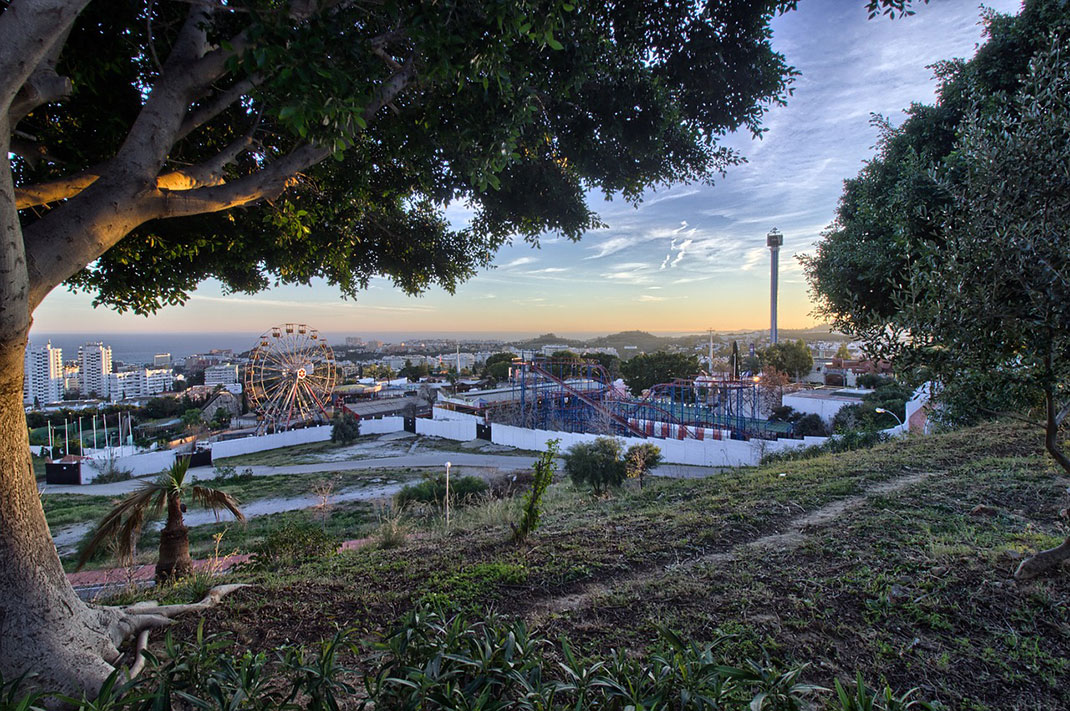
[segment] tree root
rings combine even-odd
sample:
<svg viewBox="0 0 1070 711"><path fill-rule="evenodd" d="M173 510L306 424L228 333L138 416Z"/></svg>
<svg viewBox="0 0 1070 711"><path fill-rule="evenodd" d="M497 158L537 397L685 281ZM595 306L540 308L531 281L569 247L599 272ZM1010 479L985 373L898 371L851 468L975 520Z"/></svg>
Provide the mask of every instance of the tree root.
<svg viewBox="0 0 1070 711"><path fill-rule="evenodd" d="M1038 553L1031 557L1024 560L1019 566L1014 575L1017 580L1029 580L1057 567L1064 561L1070 559L1070 536L1061 545Z"/></svg>
<svg viewBox="0 0 1070 711"><path fill-rule="evenodd" d="M133 662L128 672L129 678L133 678L144 668L144 657L141 652L147 647L150 631L173 624L175 617L184 613L203 611L218 605L222 598L238 589L249 586L246 584L227 584L213 587L200 602L162 606L154 601L142 602L123 607L102 607L98 609L110 618L107 632L114 649L114 658L106 660L116 667L119 656L118 647L127 640L136 637Z"/></svg>

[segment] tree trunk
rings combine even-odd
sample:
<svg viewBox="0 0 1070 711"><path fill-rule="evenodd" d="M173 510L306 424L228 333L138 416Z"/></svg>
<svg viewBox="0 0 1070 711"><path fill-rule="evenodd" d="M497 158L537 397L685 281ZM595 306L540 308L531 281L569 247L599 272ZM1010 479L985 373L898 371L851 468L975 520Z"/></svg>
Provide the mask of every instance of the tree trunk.
<svg viewBox="0 0 1070 711"><path fill-rule="evenodd" d="M1038 553L1022 562L1014 574L1016 579L1027 580L1054 569L1070 558L1070 535L1061 545ZM1045 445L1050 455L1066 473L1070 475L1070 460L1059 446L1059 439L1061 420L1053 391L1049 389L1046 393L1046 422Z"/></svg>
<svg viewBox="0 0 1070 711"><path fill-rule="evenodd" d="M87 689L92 696L113 668L110 663L119 657L111 634L118 612L89 607L78 598L65 575L49 532L33 474L22 400L22 378L26 331L0 340L0 671L7 680L29 670L39 675L34 685L77 693Z"/></svg>
<svg viewBox="0 0 1070 711"><path fill-rule="evenodd" d="M163 584L189 575L193 568L189 550L188 527L184 526L180 495L176 493L168 494L167 507L168 511L167 522L160 537L159 557L155 573L157 584Z"/></svg>

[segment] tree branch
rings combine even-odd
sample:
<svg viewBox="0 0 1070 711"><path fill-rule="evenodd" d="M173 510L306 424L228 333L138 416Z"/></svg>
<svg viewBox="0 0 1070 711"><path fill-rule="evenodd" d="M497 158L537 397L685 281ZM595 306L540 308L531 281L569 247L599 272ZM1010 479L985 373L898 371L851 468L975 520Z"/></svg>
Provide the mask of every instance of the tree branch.
<svg viewBox="0 0 1070 711"><path fill-rule="evenodd" d="M203 105L188 112L177 133L176 142L183 139L195 130L217 116L256 86L263 82L265 77L261 73L241 80L219 93Z"/></svg>
<svg viewBox="0 0 1070 711"><path fill-rule="evenodd" d="M90 0L14 0L0 16L0 81L0 110L9 113L18 94L50 55L58 54L62 42L76 17Z"/></svg>

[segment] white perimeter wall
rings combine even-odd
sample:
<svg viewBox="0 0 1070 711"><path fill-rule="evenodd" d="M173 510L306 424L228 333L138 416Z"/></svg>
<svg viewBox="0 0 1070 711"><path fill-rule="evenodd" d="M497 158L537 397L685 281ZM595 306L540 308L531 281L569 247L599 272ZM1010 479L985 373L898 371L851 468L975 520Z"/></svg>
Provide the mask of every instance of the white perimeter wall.
<svg viewBox="0 0 1070 711"><path fill-rule="evenodd" d="M626 448L637 444L652 443L660 448L665 463L721 467L748 466L757 465L763 455L777 451L820 444L827 439L822 437L807 437L801 440L779 440L775 441L759 440L744 441L734 440L683 440L648 438L618 437ZM574 444L594 441L600 435L568 433L522 428L493 424L492 433L492 442L535 451L546 451L548 440L560 439L560 451L566 450Z"/></svg>
<svg viewBox="0 0 1070 711"><path fill-rule="evenodd" d="M652 443L659 447L665 463L720 467L755 466L765 454L824 443L825 437L809 437L799 440L707 440L619 437L625 447L645 443ZM330 438L331 427L326 425L279 433L217 442L212 445L213 460L307 443L325 441ZM591 442L600 435L537 430L492 424L492 442L533 451L546 451L548 440L560 439L560 452L580 442ZM416 418L417 434L468 442L476 438L476 425L482 421L481 417L435 408L435 419ZM172 449L116 458L116 465L122 469L129 469L135 477L162 472L173 464L175 453ZM403 431L404 421L401 417L361 420L361 435ZM104 460L86 460L82 468L83 482L90 483L106 465Z"/></svg>

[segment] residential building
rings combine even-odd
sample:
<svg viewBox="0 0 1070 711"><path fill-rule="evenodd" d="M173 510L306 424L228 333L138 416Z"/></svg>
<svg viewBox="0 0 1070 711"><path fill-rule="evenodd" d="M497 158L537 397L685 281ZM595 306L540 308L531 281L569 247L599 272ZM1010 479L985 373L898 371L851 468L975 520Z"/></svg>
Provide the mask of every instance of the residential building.
<svg viewBox="0 0 1070 711"><path fill-rule="evenodd" d="M61 349L52 347L49 341L45 346L38 348L27 348L25 355L24 370L24 402L42 404L60 401L63 395L64 371Z"/></svg>
<svg viewBox="0 0 1070 711"><path fill-rule="evenodd" d="M205 375L205 385L210 388L220 385L233 385L238 383L238 366L235 364L225 364L221 365L215 365L206 367L204 371Z"/></svg>
<svg viewBox="0 0 1070 711"><path fill-rule="evenodd" d="M110 347L99 342L85 344L79 348L79 387L82 398L95 396L101 398L109 397L109 376L112 372L112 352Z"/></svg>
<svg viewBox="0 0 1070 711"><path fill-rule="evenodd" d="M153 362L153 366L156 368L167 368L171 366L171 353L159 353L154 355Z"/></svg>
<svg viewBox="0 0 1070 711"><path fill-rule="evenodd" d="M145 395L154 395L171 391L173 386L174 378L173 369L169 368L154 368L145 370L146 384L146 388Z"/></svg>
<svg viewBox="0 0 1070 711"><path fill-rule="evenodd" d="M109 398L113 401L120 401L126 399L144 397L146 388L145 369L130 370L110 373L108 377L108 388Z"/></svg>

